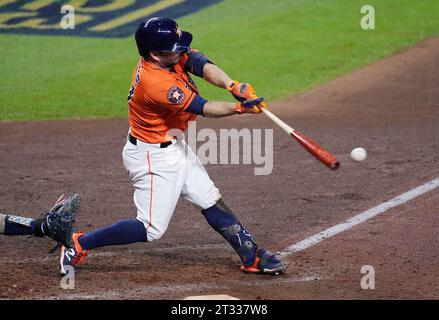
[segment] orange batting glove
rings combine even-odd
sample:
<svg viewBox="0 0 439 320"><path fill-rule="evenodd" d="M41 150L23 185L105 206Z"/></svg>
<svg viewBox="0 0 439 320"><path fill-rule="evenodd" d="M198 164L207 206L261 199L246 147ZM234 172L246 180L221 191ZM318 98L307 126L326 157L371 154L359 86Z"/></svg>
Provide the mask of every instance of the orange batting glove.
<svg viewBox="0 0 439 320"><path fill-rule="evenodd" d="M262 112L260 108L260 103L262 103L264 99L263 97L255 97L257 98L249 99L244 100L246 101L236 103L235 108L236 113L240 114L245 113L250 113L257 114Z"/></svg>
<svg viewBox="0 0 439 320"><path fill-rule="evenodd" d="M253 86L247 83L239 83L238 81L234 80L233 80L232 84L226 88L235 98L237 100L241 102L243 102L248 99L251 99L257 97L257 96L254 90Z"/></svg>

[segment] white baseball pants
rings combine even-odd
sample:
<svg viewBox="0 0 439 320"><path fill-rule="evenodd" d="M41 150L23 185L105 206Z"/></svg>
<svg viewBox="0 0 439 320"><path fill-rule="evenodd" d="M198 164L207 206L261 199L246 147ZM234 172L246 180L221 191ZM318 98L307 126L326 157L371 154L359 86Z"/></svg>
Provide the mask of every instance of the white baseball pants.
<svg viewBox="0 0 439 320"><path fill-rule="evenodd" d="M157 240L165 233L180 196L181 195L201 209L206 209L216 204L221 197L219 191L209 177L204 167L197 157L183 139L179 138L166 148L160 148L160 144L150 144L137 140L137 146L127 141L122 153L124 165L128 172L131 181L135 189L134 194L134 202L137 208L137 219L144 223L147 233L148 241Z"/></svg>

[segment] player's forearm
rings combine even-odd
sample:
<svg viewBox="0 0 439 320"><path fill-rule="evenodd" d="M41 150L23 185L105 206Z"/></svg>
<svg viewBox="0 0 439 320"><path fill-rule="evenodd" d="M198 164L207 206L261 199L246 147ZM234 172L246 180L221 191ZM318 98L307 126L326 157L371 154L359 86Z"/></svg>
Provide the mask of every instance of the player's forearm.
<svg viewBox="0 0 439 320"><path fill-rule="evenodd" d="M233 80L221 69L215 65L207 62L203 69L203 78L210 83L221 88L225 88L231 84Z"/></svg>
<svg viewBox="0 0 439 320"><path fill-rule="evenodd" d="M205 117L224 117L236 114L235 104L233 103L224 102L208 101L204 106L203 113Z"/></svg>

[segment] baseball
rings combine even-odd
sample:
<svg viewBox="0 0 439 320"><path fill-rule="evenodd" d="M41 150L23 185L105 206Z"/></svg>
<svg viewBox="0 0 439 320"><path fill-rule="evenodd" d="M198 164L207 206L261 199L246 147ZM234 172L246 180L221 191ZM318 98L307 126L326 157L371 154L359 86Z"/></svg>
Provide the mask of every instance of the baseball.
<svg viewBox="0 0 439 320"><path fill-rule="evenodd" d="M356 148L352 150L350 155L353 160L356 161L362 161L366 159L367 155L367 153L365 149L363 148Z"/></svg>

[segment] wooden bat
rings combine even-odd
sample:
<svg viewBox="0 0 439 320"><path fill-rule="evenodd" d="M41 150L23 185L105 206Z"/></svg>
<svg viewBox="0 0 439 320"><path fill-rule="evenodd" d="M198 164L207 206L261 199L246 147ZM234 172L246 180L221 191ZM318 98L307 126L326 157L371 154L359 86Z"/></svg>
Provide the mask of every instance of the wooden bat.
<svg viewBox="0 0 439 320"><path fill-rule="evenodd" d="M315 142L306 136L291 127L284 122L266 108L267 106L265 102L261 102L261 109L263 113L275 123L284 131L292 137L298 142L309 152L316 158L331 169L335 170L339 168L340 164L336 157L324 149Z"/></svg>

